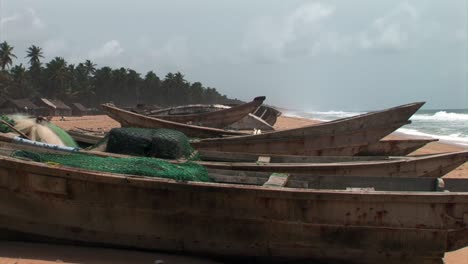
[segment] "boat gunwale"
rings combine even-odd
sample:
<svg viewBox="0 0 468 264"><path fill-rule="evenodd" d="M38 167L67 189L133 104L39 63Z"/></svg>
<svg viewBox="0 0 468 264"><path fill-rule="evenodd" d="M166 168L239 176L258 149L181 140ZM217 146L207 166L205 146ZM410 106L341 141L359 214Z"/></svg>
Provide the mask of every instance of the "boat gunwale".
<svg viewBox="0 0 468 264"><path fill-rule="evenodd" d="M216 115L220 114L229 113L229 112L244 108L250 108L252 104L253 105L259 104L255 107L254 111L259 106L260 106L266 98L265 96L260 96L256 97L251 101L247 103L241 104L234 107L222 109L217 111L207 112L195 114L169 115L171 114L165 115L153 115L150 117L155 117L159 119L163 119L167 116L172 117L178 117L191 118L198 117L202 118L206 116ZM253 111L249 111L249 113L251 112ZM171 121L174 122L176 121Z"/></svg>
<svg viewBox="0 0 468 264"><path fill-rule="evenodd" d="M163 123L168 124L175 127L196 129L205 133L217 133L221 135L235 135L239 136L244 135L251 135L247 133L230 130L226 130L215 128L186 124L170 121L154 117L147 116L122 109L110 104L106 103L107 104L100 104L111 118L116 119L120 124L123 120L124 123L127 122L125 118L120 117L114 113L110 112L105 108L109 108L113 111L122 112L131 117L137 117L143 120L148 119Z"/></svg>
<svg viewBox="0 0 468 264"><path fill-rule="evenodd" d="M328 200L333 197L343 200L342 195L353 197L353 201L357 201L365 196L372 196L374 201L384 201L390 199L394 202L396 198L401 198L403 203L408 202L412 199L418 200L424 197L432 197L439 201L430 201L439 203L456 202L461 202L468 203L468 192L450 192L416 191L412 192L404 191L363 191L320 189L312 189L284 187L249 185L234 183L200 182L190 181L179 181L165 178L103 172L64 166L58 168L49 166L43 163L31 161L26 161L12 157L0 156L0 169L8 168L25 171L29 173L52 177L82 181L91 181L100 183L117 184L128 184L133 187L148 189L162 188L166 185L177 188L191 188L195 187L211 189L219 189L236 192L241 191L258 191L264 194L271 194L273 197L287 199L302 199L310 195L314 195L326 198L322 196L332 196Z"/></svg>
<svg viewBox="0 0 468 264"><path fill-rule="evenodd" d="M206 166L211 164L214 165L218 164L220 168L223 166L227 167L231 166L240 167L250 167L252 168L257 167L268 166L272 168L284 168L293 167L306 168L312 166L322 168L332 167L336 167L340 165L346 165L342 167L359 167L373 165L371 166L376 166L388 164L391 165L401 163L399 164L410 163L420 161L424 161L437 158L453 158L461 156L465 156L468 157L468 151L462 151L438 154L434 154L415 157L392 157L387 160L363 161L354 162L353 161L322 163L273 163L275 162L269 163L243 162L209 161L197 161L198 164Z"/></svg>
<svg viewBox="0 0 468 264"><path fill-rule="evenodd" d="M222 140L224 141L222 142L241 140L247 137L249 138L249 141L258 140L271 140L278 139L285 140L280 136L288 136L288 138L301 138L305 136L309 136L313 134L301 135L288 135L299 131L306 131L312 128L315 129L315 128L319 129L324 126L326 127L338 123L347 122L351 122L357 119L363 119L370 116L374 116L380 114L384 114L402 109L409 108L415 108L419 109L425 102L416 102L377 111L368 112L363 114L343 118L319 123L291 129L280 130L254 135L237 135L226 138L211 138L201 139L196 142L212 142ZM400 127L403 125L411 123L409 117L403 121L390 123L393 125ZM339 130L338 134L342 134L345 131L348 133L348 131L361 131L364 129L368 129L369 127L364 128L357 128L353 130L346 129L346 130ZM373 125L370 127L373 129L375 128L388 127L390 126L387 122L379 126ZM319 134L323 134L324 132L318 131Z"/></svg>

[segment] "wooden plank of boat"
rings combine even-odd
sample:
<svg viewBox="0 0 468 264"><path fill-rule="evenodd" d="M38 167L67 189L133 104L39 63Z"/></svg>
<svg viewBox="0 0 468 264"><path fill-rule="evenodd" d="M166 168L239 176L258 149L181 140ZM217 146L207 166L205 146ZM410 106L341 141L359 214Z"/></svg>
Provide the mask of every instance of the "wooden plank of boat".
<svg viewBox="0 0 468 264"><path fill-rule="evenodd" d="M93 145L97 143L104 138L104 135L101 133L94 133L81 131L73 130L67 130L67 133L77 142L79 142Z"/></svg>
<svg viewBox="0 0 468 264"><path fill-rule="evenodd" d="M250 171L267 172L278 172L292 174L332 176L361 176L372 177L376 175L388 177L441 177L456 168L468 161L468 151L419 156L417 157L363 157L359 156L353 157L329 157L274 155L266 156L244 153L231 153L211 151L199 151L199 155L202 161L194 161L197 163L211 169ZM9 143L0 142L0 146L11 149L15 148L36 151L44 151L37 147L33 146L16 146ZM82 152L102 156L115 156L114 154L97 151ZM6 141L10 142L12 138L7 138ZM169 161L177 163L181 161Z"/></svg>
<svg viewBox="0 0 468 264"><path fill-rule="evenodd" d="M355 155L364 156L404 156L409 154L431 142L439 141L438 139L434 139L385 139L375 143L365 146L360 147L360 151Z"/></svg>
<svg viewBox="0 0 468 264"><path fill-rule="evenodd" d="M230 109L230 106L215 104L208 105L204 104L198 104L194 105L179 106L147 112L145 115L163 119L170 120L169 118L165 118L161 116L173 116L188 115L199 114L223 110ZM239 120L233 123L227 125L226 128L230 129L239 130L248 130L259 129L263 131L272 131L275 129L262 119L250 113ZM201 124L193 123L192 124L200 125ZM180 123L186 123L185 121Z"/></svg>
<svg viewBox="0 0 468 264"><path fill-rule="evenodd" d="M360 152L355 155L362 156L404 156L418 149L431 142L437 141L437 139L394 139L388 140L384 139L366 146L360 146ZM73 131L67 131L74 139L75 141L90 144L95 144L104 138L101 134L84 133L78 134Z"/></svg>
<svg viewBox="0 0 468 264"><path fill-rule="evenodd" d="M467 236L468 193L438 192L372 191L329 190L283 187L251 186L236 184L181 182L166 179L96 172L87 170L53 166L2 156L0 160L0 230L10 234L21 233L40 239L51 239L89 244L129 247L182 253L229 257L252 257L271 262L279 260L313 260L329 262L350 261L366 263L441 263L445 252L467 246ZM405 179L397 179L401 186L407 186Z"/></svg>
<svg viewBox="0 0 468 264"><path fill-rule="evenodd" d="M272 126L276 123L277 119L282 113L278 110L273 107L265 105L262 105L253 112L253 114L264 120L266 122Z"/></svg>
<svg viewBox="0 0 468 264"><path fill-rule="evenodd" d="M297 156L285 156L277 155L268 156L268 162L259 162L261 155L255 155L243 153L231 153L200 151L200 156L203 161L196 162L208 168L230 170L289 173L328 176L367 176L371 177L377 175L391 177L441 177L449 172L462 165L468 160L468 151L463 151L414 157L393 157L389 158L381 157L319 157Z"/></svg>
<svg viewBox="0 0 468 264"><path fill-rule="evenodd" d="M109 104L101 105L103 109L109 116L117 121L124 127L156 128L165 128L177 130L181 132L190 137L197 137L201 138L212 137L220 137L224 135L246 135L246 133L235 131L225 130L214 128L204 127L192 125L184 124L142 115L121 109Z"/></svg>
<svg viewBox="0 0 468 264"><path fill-rule="evenodd" d="M294 129L278 131L256 135L240 136L218 139L205 139L191 142L193 146L198 149L223 151L230 152L241 152L275 154L309 155L326 156L345 156L354 155L359 152L360 147L377 142L382 138L405 124L409 123L408 119L425 103L413 103L376 112L372 112L365 114L356 116Z"/></svg>
<svg viewBox="0 0 468 264"><path fill-rule="evenodd" d="M260 96L255 98L250 102L232 107L216 111L181 115L163 115L165 114L157 115L152 115L152 117L180 123L189 124L200 126L220 128L224 128L240 120L250 113L256 109L262 104L265 99L265 96Z"/></svg>

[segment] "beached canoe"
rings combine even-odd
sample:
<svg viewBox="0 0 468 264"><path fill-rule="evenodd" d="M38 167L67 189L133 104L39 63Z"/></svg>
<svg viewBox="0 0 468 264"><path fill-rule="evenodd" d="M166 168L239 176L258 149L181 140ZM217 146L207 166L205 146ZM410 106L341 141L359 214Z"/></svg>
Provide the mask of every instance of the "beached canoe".
<svg viewBox="0 0 468 264"><path fill-rule="evenodd" d="M200 126L219 128L224 128L240 120L258 108L262 104L265 99L265 96L259 96L250 102L223 109L216 111L212 111L195 113L181 114L183 113L182 109L165 109L152 114L151 116L157 118L179 123L190 124Z"/></svg>
<svg viewBox="0 0 468 264"><path fill-rule="evenodd" d="M262 105L254 111L253 114L257 116L272 126L274 126L276 122L278 117L282 114L280 111L273 107L265 105Z"/></svg>
<svg viewBox="0 0 468 264"><path fill-rule="evenodd" d="M227 135L233 136L236 135L246 135L246 133L237 131L228 130L184 124L147 116L128 111L118 108L110 104L101 104L103 110L112 118L119 122L124 127L156 128L165 128L177 130L190 137L204 138L217 137L221 137Z"/></svg>
<svg viewBox="0 0 468 264"><path fill-rule="evenodd" d="M429 143L434 142L439 140L432 138L428 138L426 139L383 139L378 142L371 144L367 146L362 146L359 151L356 155L361 156L404 156L409 154L424 146Z"/></svg>
<svg viewBox="0 0 468 264"><path fill-rule="evenodd" d="M95 133L87 131L79 130L67 130L66 132L78 143L84 143L88 145L93 145L97 143L105 137L105 134L101 133Z"/></svg>
<svg viewBox="0 0 468 264"><path fill-rule="evenodd" d="M240 105L232 107L218 104L196 104L194 105L187 105L155 110L144 113L142 114L149 116L158 118L177 122L188 123L183 120L181 121L177 121L180 117L178 116L192 116L197 115L201 118L201 114L208 115L209 112L226 111L235 107L238 108L245 105ZM230 124L227 124L229 120L225 118L223 122L227 125L221 126L213 126L217 127L238 130L248 130L259 129L263 131L271 131L275 129L262 119L253 114L249 113L237 121ZM192 124L199 125L203 125L202 123L192 122ZM207 124L206 126L212 126ZM219 115L220 113L215 114Z"/></svg>
<svg viewBox="0 0 468 264"><path fill-rule="evenodd" d="M366 157L359 156L347 157L305 156L283 155L260 155L245 153L235 153L212 151L198 151L199 161L193 161L207 168L212 169L266 172L276 172L294 174L329 176L354 176L373 177L377 175L384 177L430 177L434 178L441 177L468 161L468 151L463 151L448 153L407 157L370 156ZM43 152L48 151L35 146L31 146L15 144L12 137L3 135L0 139L0 147L4 148L37 151ZM115 156L115 154L105 152L102 150L96 149L92 151L83 150L81 153L93 155L106 156ZM180 163L180 161L174 160L167 160L173 163ZM117 154L118 157L126 155Z"/></svg>
<svg viewBox="0 0 468 264"><path fill-rule="evenodd" d="M235 175L218 171L210 173L214 183L181 182L167 179L106 173L28 161L0 155L0 235L7 235L10 240L15 238L135 248L230 258L246 258L251 261L260 259L268 262L285 261L289 263L298 260L333 262L342 261L362 263L441 263L445 252L468 246L468 192L454 192L468 189L468 180L434 179L376 178L376 180L326 177L291 176L275 174L266 177L262 173ZM244 178L250 185L240 184Z"/></svg>
<svg viewBox="0 0 468 264"><path fill-rule="evenodd" d="M359 152L355 155L360 156L404 156L409 154L431 142L437 141L437 139L384 139L374 143L370 144L366 146L361 146ZM105 137L100 133L92 133L85 131L68 130L70 131L66 131L79 143L82 143L92 145L97 143Z"/></svg>
<svg viewBox="0 0 468 264"><path fill-rule="evenodd" d="M336 120L293 129L271 132L258 135L238 136L216 139L205 139L197 141L193 141L192 144L196 149L209 150L214 150L226 152L240 152L270 154L303 155L330 156L351 156L359 153L361 147L377 142L382 138L404 125L409 123L409 118L425 103L413 103L384 110Z"/></svg>
<svg viewBox="0 0 468 264"><path fill-rule="evenodd" d="M380 156L370 157L327 157L305 156L265 155L259 155L244 153L235 153L211 151L199 151L199 155L202 161L196 162L208 168L230 170L274 172L327 176L367 176L371 177L377 175L384 177L441 177L468 161L468 151L464 151L411 157L384 157Z"/></svg>

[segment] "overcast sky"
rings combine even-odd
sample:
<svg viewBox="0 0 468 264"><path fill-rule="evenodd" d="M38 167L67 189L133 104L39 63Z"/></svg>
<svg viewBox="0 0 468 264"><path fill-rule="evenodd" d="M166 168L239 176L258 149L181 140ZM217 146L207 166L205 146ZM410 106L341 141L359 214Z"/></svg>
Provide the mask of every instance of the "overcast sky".
<svg viewBox="0 0 468 264"><path fill-rule="evenodd" d="M130 67L143 74L152 69L162 78L169 71L181 71L189 82L201 81L205 86L216 87L220 92L246 101L258 95L265 95L269 104L305 110L372 110L415 101L427 101L426 108L468 108L467 60L467 0L433 1L422 0L406 1L384 0L325 1L277 0L248 1L196 0L147 1L89 0L0 0L0 38L14 46L14 52L19 58L15 63L24 62L25 49L32 44L42 47L47 61L58 55L75 64L90 59L99 66Z"/></svg>

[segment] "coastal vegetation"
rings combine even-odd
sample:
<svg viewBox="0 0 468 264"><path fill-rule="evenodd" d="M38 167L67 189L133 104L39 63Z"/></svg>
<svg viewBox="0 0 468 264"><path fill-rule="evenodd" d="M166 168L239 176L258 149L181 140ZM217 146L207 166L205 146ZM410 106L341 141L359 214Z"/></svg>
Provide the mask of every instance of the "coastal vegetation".
<svg viewBox="0 0 468 264"><path fill-rule="evenodd" d="M63 57L56 57L47 62L43 62L44 56L42 48L32 44L26 51L26 57L29 65L18 64L12 65L17 56L14 52L14 47L5 41L0 44L0 95L7 98L15 99L39 96L54 99L58 99L68 102L78 102L91 107L104 103L109 102L122 106L132 106L139 104L167 106L200 103L204 104L213 103L229 104L241 102L236 99L231 99L219 93L216 88L206 87L200 82L189 83L180 72L166 74L164 78L160 78L155 72L150 71L143 75L132 69L123 67L115 68L104 66L99 68L96 64L89 60L76 64L68 63Z"/></svg>

